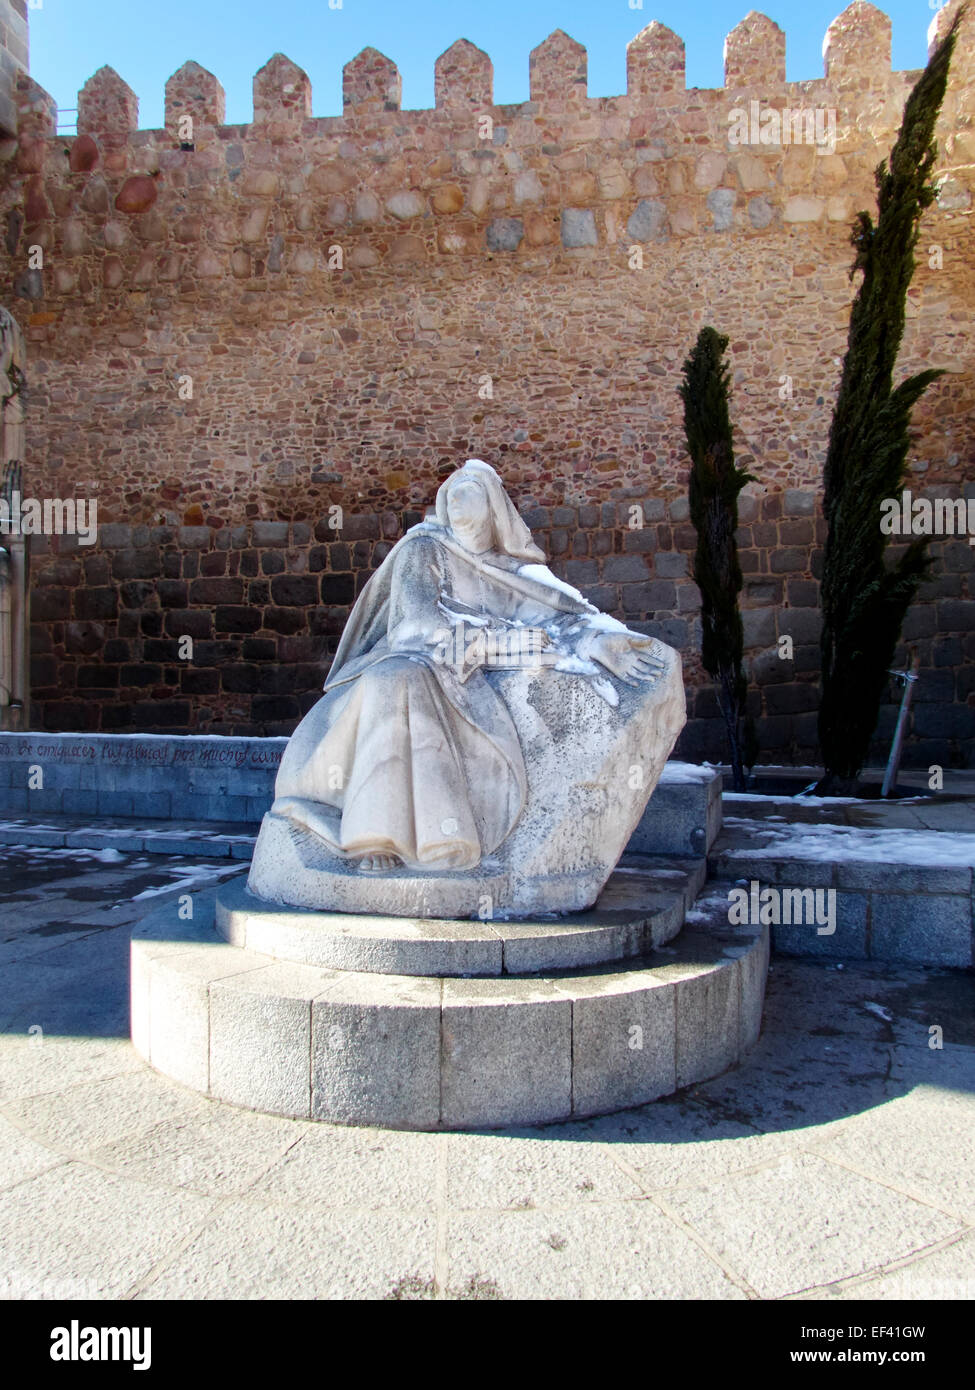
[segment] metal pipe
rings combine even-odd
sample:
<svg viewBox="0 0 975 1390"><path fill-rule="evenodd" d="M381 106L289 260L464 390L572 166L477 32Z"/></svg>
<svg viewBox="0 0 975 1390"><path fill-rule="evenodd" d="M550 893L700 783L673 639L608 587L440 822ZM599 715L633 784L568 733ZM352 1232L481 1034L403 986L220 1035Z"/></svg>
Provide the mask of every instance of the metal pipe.
<svg viewBox="0 0 975 1390"><path fill-rule="evenodd" d="M881 797L886 798L895 784L901 757L909 710L914 684L918 679L919 656L915 653L911 670L889 672L903 683L903 694L888 761L881 790Z"/></svg>

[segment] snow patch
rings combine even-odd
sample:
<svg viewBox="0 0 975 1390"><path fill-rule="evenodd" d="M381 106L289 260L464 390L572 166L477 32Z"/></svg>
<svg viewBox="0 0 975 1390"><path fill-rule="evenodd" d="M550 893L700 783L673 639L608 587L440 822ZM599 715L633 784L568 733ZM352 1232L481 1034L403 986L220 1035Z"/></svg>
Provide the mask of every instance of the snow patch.
<svg viewBox="0 0 975 1390"><path fill-rule="evenodd" d="M863 1008L875 1016L888 1023L893 1021L893 1015L887 1008L877 1003L870 1001L863 1002Z"/></svg>
<svg viewBox="0 0 975 1390"><path fill-rule="evenodd" d="M662 776L661 781L669 783L711 783L715 774L715 769L709 764L697 765L689 763L676 761L668 761L665 765Z"/></svg>
<svg viewBox="0 0 975 1390"><path fill-rule="evenodd" d="M520 566L518 572L528 578L555 589L572 598L584 604L587 603L580 591L554 575L547 565L535 563L529 563Z"/></svg>
<svg viewBox="0 0 975 1390"><path fill-rule="evenodd" d="M146 889L134 896L132 901L139 901L179 891L194 891L200 887L241 873L241 866L239 860L220 865L197 865L186 876L158 886ZM185 869L181 866L176 872L184 873Z"/></svg>
<svg viewBox="0 0 975 1390"><path fill-rule="evenodd" d="M975 867L975 836L969 833L894 829L879 830L830 824L778 826L769 828L767 821L725 816L724 827L744 829L752 839L761 843L724 850L722 854L728 858L803 859L820 862L867 862L920 866Z"/></svg>

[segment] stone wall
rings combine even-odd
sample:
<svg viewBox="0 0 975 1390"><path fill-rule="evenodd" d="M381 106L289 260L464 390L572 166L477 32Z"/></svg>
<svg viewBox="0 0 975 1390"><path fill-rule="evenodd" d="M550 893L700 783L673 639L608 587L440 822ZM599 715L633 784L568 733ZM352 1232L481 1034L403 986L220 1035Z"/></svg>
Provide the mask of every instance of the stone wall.
<svg viewBox="0 0 975 1390"><path fill-rule="evenodd" d="M27 0L0 0L0 142L17 136L17 117L16 80L19 73L28 71L29 62L28 43Z"/></svg>
<svg viewBox="0 0 975 1390"><path fill-rule="evenodd" d="M162 735L72 734L0 734L0 844L93 845L92 836L110 846L120 834L129 839L137 827L75 827L37 826L38 814L142 819L152 832L185 837L202 822L259 825L274 799L274 783L287 740L283 738L240 738ZM703 883L704 858L713 844L722 824L721 775L708 769L671 761L664 766L659 781L627 845L627 853L696 858ZM162 820L182 823L182 831L154 824ZM231 847L240 837L228 834L226 853L237 853ZM26 824L6 817L30 816ZM249 858L254 842L251 836L245 857Z"/></svg>
<svg viewBox="0 0 975 1390"><path fill-rule="evenodd" d="M79 93L78 137L55 137L52 100L25 75L17 83L22 135L0 188L4 291L29 340L32 496L96 497L102 535L91 549L59 535L34 546L35 725L53 729L164 729L243 734L288 732L316 697L351 601L396 537L429 506L440 478L469 455L494 463L559 572L603 607L679 646L685 657L692 718L679 746L685 756L723 757L724 738L698 657L700 627L678 386L681 364L704 322L729 335L738 460L760 479L741 500L744 601L753 705L765 759L806 761L815 755L821 469L849 319L852 214L874 206L873 170L892 145L915 73L890 72L890 20L859 0L828 29L823 79L786 83L782 30L754 12L727 37L723 89L685 90L682 40L654 22L628 46L626 96L588 98L585 51L559 30L530 54L528 102L493 106L490 58L462 40L436 62L436 110L402 112L396 65L371 48L344 67L342 117L312 118L308 77L278 54L254 78L254 122L227 127L218 79L190 62L168 81L164 130L139 130L136 96L105 67ZM939 129L938 200L926 214L900 369L947 368L916 409L911 487L942 496L973 489L973 238L975 18L966 18ZM964 539L935 547L936 569L905 629L923 661L907 761L970 766L975 758L975 550ZM836 112L836 146L731 143L729 111L752 104ZM778 636L794 637L794 659L779 659ZM183 635L194 637L192 660L178 656ZM29 266L29 247L42 248L43 269Z"/></svg>

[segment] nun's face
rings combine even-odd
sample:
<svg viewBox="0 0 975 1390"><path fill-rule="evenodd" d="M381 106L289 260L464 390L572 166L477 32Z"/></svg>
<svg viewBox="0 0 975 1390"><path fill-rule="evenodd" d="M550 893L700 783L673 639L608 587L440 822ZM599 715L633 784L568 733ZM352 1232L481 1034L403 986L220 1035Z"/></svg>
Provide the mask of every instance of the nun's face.
<svg viewBox="0 0 975 1390"><path fill-rule="evenodd" d="M451 531L463 547L475 554L482 553L492 547L493 535L489 501L485 490L474 479L463 479L449 488L447 499L447 515Z"/></svg>

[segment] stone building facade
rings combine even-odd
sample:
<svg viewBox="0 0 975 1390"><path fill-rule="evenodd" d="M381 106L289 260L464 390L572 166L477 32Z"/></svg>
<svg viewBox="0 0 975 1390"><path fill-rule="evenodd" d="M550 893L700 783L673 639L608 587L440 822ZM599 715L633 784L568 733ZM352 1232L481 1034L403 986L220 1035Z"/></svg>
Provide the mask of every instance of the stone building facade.
<svg viewBox="0 0 975 1390"><path fill-rule="evenodd" d="M490 58L462 39L436 61L436 109L402 111L396 65L370 48L344 67L342 117L313 118L307 75L279 53L254 78L254 121L228 127L219 81L189 62L167 82L165 129L139 130L136 95L105 67L78 94L78 135L58 138L53 101L23 72L14 82L21 133L0 177L4 298L28 339L29 443L25 485L35 497L96 498L100 531L96 546L67 535L37 538L33 553L33 722L40 729L287 733L317 697L351 602L397 537L425 512L444 473L471 455L495 464L557 571L602 607L677 646L685 656L690 719L678 751L720 760L726 748L713 694L699 663L699 594L689 574L695 539L688 516L679 368L705 322L729 335L738 461L759 479L742 497L740 538L752 707L765 760L815 759L821 474L852 299L850 225L858 208L875 209L874 168L890 149L916 72L891 72L889 18L857 0L828 28L822 79L786 83L784 32L753 12L726 39L723 89L686 90L682 40L655 22L628 45L626 95L588 98L585 50L559 30L530 54L528 102L494 106ZM900 369L946 368L916 409L910 486L931 496L975 495L972 190L975 183L975 14L965 18L939 127L938 200L925 215ZM964 536L934 546L934 574L904 628L922 663L906 762L975 764L975 549ZM779 637L793 637L792 659L781 657Z"/></svg>

